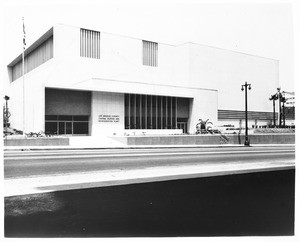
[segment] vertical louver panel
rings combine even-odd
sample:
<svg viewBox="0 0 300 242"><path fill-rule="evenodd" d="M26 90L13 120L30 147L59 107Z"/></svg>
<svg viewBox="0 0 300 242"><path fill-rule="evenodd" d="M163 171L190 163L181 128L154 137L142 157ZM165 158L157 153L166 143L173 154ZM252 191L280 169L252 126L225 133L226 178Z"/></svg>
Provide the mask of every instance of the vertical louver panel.
<svg viewBox="0 0 300 242"><path fill-rule="evenodd" d="M53 36L52 36L27 55L25 56L24 61L24 68L25 68L24 72L25 74L31 71L47 61L52 58L53 58ZM12 68L12 82L22 76L22 61L18 61Z"/></svg>
<svg viewBox="0 0 300 242"><path fill-rule="evenodd" d="M125 129L176 129L178 117L177 116L177 97L158 96L137 94L125 94L125 120L124 118L125 125Z"/></svg>
<svg viewBox="0 0 300 242"><path fill-rule="evenodd" d="M80 29L80 56L82 57L86 57L91 58L100 59L100 32L84 29Z"/></svg>
<svg viewBox="0 0 300 242"><path fill-rule="evenodd" d="M142 50L143 56L143 65L152 66L158 66L158 43L148 41L144 41L143 39L143 52Z"/></svg>

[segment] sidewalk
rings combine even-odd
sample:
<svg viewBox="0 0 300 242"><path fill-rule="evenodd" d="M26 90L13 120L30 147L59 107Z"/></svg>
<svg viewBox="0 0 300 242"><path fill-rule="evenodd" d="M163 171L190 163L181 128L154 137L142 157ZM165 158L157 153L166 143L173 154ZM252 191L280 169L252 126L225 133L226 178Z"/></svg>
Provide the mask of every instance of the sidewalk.
<svg viewBox="0 0 300 242"><path fill-rule="evenodd" d="M241 142L220 143L219 137L217 140L208 140L200 142L192 139L199 138L195 136L191 136L192 142L186 142L190 140L177 140L177 138L186 138L186 136L180 137L182 136L136 136L130 138L139 139L144 139L153 138L154 140L150 140L151 142L146 141L132 142L128 143L126 139L127 137L123 137L115 136L117 137L99 136L95 137L91 136L72 136L67 138L69 142L44 142L36 143L30 142L33 139L28 137L28 142L14 143L9 144L12 146L4 146L4 150L41 150L62 149L60 150L69 149L116 149L147 148L167 148L190 147L244 147L244 144L238 144ZM275 144L270 144L269 140L262 139L260 142L250 142L253 147L257 146L266 147L274 147L295 146L295 144L289 140L272 140ZM211 138L214 136L206 136L202 138ZM156 140L158 138L164 138L164 140ZM281 143L290 143L288 144L279 144ZM54 139L58 139L55 136Z"/></svg>
<svg viewBox="0 0 300 242"><path fill-rule="evenodd" d="M207 164L171 166L164 166L140 169L116 170L82 173L76 173L60 175L46 176L48 177L40 176L27 178L9 179L4 180L4 197L29 194L43 193L66 190L89 188L139 183L165 181L170 180L194 178L238 174L257 172L271 171L291 169L295 169L295 161L283 160L280 161L270 161L245 163L243 162L230 162L226 164Z"/></svg>
<svg viewBox="0 0 300 242"><path fill-rule="evenodd" d="M236 147L245 147L243 144L239 145L230 144L214 145L120 145L116 145L112 146L112 145L91 146L85 145L84 144L80 146L4 146L4 150L6 151L17 150L71 150L92 149L145 149L166 148L209 148ZM295 144L250 144L250 147L286 147L295 146Z"/></svg>

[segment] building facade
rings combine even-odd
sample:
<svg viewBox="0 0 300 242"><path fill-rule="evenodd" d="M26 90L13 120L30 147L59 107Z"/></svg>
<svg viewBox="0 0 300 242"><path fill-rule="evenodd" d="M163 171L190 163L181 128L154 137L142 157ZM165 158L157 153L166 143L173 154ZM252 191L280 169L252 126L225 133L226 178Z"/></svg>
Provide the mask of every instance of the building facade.
<svg viewBox="0 0 300 242"><path fill-rule="evenodd" d="M278 86L278 78L279 64L277 60L269 59L192 43L187 43L176 46L92 30L59 24L50 29L25 51L25 75L22 79L22 54L8 65L8 76L10 83L10 94L11 126L26 132L42 131L64 135L127 135L140 133L149 134L167 134L194 133L199 119L211 121L215 127L229 124L244 126L244 94L240 89L245 80L253 85L248 97L249 125L267 125L273 121L273 105L268 99Z"/></svg>

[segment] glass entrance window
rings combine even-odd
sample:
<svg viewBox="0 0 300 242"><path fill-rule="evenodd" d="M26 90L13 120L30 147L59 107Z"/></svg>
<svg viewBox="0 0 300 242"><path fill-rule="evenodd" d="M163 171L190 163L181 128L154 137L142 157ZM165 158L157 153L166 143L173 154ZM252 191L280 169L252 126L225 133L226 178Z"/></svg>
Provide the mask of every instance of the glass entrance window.
<svg viewBox="0 0 300 242"><path fill-rule="evenodd" d="M46 115L45 118L45 133L50 134L66 135L83 134L87 135L89 132L89 116L83 115L78 115L74 116L70 115Z"/></svg>
<svg viewBox="0 0 300 242"><path fill-rule="evenodd" d="M75 134L88 134L88 123L86 122L74 122L73 125L74 125L73 132Z"/></svg>
<svg viewBox="0 0 300 242"><path fill-rule="evenodd" d="M57 134L58 126L57 122L46 122L45 125L45 129L46 133L53 134Z"/></svg>
<svg viewBox="0 0 300 242"><path fill-rule="evenodd" d="M182 130L183 133L187 133L187 122L178 122L177 124L177 128Z"/></svg>
<svg viewBox="0 0 300 242"><path fill-rule="evenodd" d="M66 128L66 132L64 133L68 134L72 134L72 122L66 122L65 124Z"/></svg>
<svg viewBox="0 0 300 242"><path fill-rule="evenodd" d="M65 122L59 122L59 130L58 134L65 134Z"/></svg>

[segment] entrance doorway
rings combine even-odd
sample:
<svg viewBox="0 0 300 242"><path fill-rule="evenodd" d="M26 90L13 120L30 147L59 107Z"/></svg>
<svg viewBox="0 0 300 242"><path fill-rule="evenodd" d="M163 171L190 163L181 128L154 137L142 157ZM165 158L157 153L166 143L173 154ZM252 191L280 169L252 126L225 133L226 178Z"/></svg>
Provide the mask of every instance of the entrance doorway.
<svg viewBox="0 0 300 242"><path fill-rule="evenodd" d="M74 135L78 134L83 135L88 135L89 133L89 116L85 115L46 115L45 118L45 133L51 134L62 135Z"/></svg>
<svg viewBox="0 0 300 242"><path fill-rule="evenodd" d="M187 133L187 122L177 122L177 129L182 129L183 133Z"/></svg>

